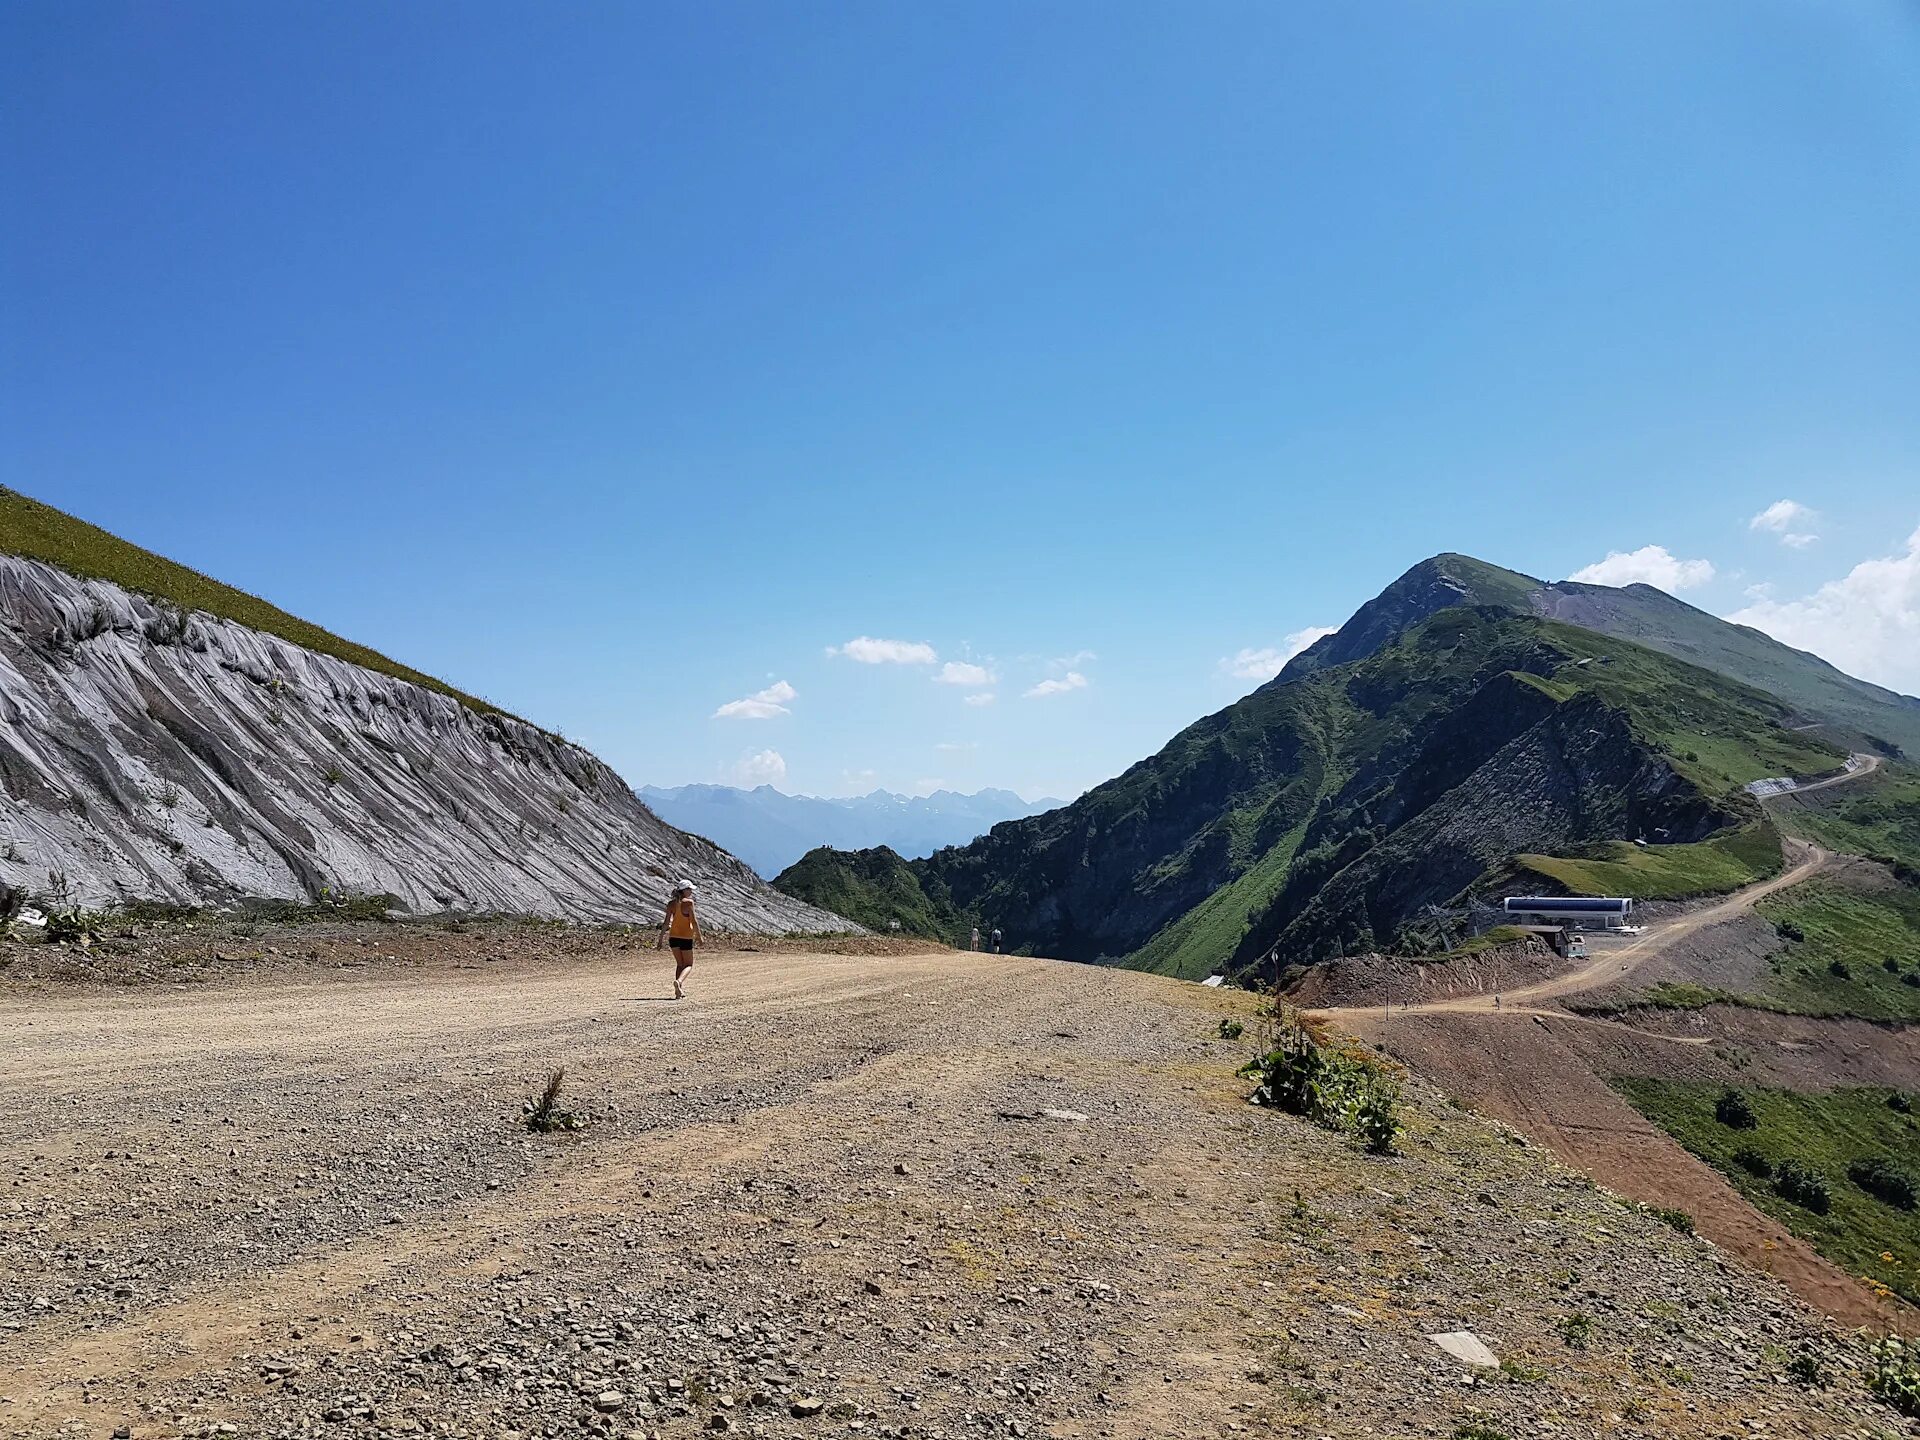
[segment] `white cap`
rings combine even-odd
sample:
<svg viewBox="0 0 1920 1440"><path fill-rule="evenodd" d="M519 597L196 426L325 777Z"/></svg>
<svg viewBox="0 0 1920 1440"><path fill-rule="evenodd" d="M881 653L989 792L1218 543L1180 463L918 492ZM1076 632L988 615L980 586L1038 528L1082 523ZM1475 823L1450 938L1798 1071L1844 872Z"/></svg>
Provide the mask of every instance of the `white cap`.
<svg viewBox="0 0 1920 1440"><path fill-rule="evenodd" d="M696 888L691 881L683 881L679 884L678 888L692 894Z"/></svg>

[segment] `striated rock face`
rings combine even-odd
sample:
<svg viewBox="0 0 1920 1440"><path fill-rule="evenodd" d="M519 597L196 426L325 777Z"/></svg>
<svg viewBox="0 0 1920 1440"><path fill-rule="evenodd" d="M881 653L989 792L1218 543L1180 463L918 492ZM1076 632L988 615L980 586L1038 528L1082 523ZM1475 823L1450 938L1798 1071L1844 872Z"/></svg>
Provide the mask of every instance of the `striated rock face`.
<svg viewBox="0 0 1920 1440"><path fill-rule="evenodd" d="M449 697L206 614L184 615L106 582L82 580L32 560L0 556L0 880L39 893L64 886L77 903L99 904L141 899L202 903L244 898L310 899L326 891L392 895L409 911L504 911L578 920L654 919L676 881L699 885L703 917L713 927L771 932L847 929L845 920L774 891L723 850L662 823L611 769L584 750L507 716L479 713Z"/></svg>

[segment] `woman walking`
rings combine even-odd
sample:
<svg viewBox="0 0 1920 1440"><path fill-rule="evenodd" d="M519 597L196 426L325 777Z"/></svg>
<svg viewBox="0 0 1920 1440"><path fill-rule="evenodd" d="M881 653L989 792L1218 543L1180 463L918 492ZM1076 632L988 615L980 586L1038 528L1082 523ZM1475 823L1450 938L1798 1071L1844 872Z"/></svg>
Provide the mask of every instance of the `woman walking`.
<svg viewBox="0 0 1920 1440"><path fill-rule="evenodd" d="M673 891L668 904L664 929L666 942L673 952L675 961L674 994L675 999L684 999L683 977L693 964L693 951L702 938L694 907L692 884L682 884Z"/></svg>

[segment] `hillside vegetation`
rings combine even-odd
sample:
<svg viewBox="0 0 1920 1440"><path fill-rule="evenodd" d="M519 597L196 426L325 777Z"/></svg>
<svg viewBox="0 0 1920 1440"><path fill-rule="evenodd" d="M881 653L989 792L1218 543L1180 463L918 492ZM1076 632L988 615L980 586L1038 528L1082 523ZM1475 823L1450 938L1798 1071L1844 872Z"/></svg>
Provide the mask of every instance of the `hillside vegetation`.
<svg viewBox="0 0 1920 1440"><path fill-rule="evenodd" d="M1555 893L1622 896L1637 899L1675 900L1724 893L1779 873L1783 862L1779 833L1770 823L1758 822L1694 844L1666 845L1610 841L1589 855L1568 857L1526 854L1515 857L1514 884ZM1529 887L1530 877L1546 881L1543 886Z"/></svg>
<svg viewBox="0 0 1920 1440"><path fill-rule="evenodd" d="M1769 1004L1801 1014L1847 1016L1887 1021L1920 1021L1920 889L1890 885L1869 891L1816 880L1765 898L1757 907L1760 914L1774 925L1786 944L1770 961L1771 976L1763 994Z"/></svg>
<svg viewBox="0 0 1920 1440"><path fill-rule="evenodd" d="M376 672L446 694L480 713L505 713L494 705L290 614L253 595L224 584L15 491L0 486L0 551L40 561L82 578L104 580L187 611L206 612Z"/></svg>
<svg viewBox="0 0 1920 1440"><path fill-rule="evenodd" d="M1920 1303L1920 1209L1889 1201L1852 1178L1870 1161L1912 1172L1920 1155L1920 1128L1912 1112L1915 1101L1896 1092L1864 1088L1842 1089L1823 1094L1759 1088L1740 1091L1754 1124L1730 1125L1718 1116L1722 1091L1716 1086L1663 1080L1621 1078L1613 1083L1628 1101L1695 1155L1715 1167L1751 1202L1850 1273L1884 1285L1910 1302ZM1810 1187L1797 1186L1790 1177L1802 1173L1816 1178ZM1783 1183L1780 1166L1788 1160L1800 1167Z"/></svg>
<svg viewBox="0 0 1920 1440"><path fill-rule="evenodd" d="M1774 696L1639 644L1536 615L1539 582L1460 556L1442 556L1416 567L1266 686L1176 735L1160 752L1065 807L886 873L891 895L847 894L848 871L796 867L775 883L804 898L827 905L824 876L862 913L1001 925L1013 946L1066 958L1115 961L1179 976L1278 966L1393 944L1428 906L1449 904L1520 854L1540 870L1572 857L1563 886L1665 896L1728 889L1779 868L1779 842L1742 786L1771 774L1818 775L1838 769L1846 753Z"/></svg>

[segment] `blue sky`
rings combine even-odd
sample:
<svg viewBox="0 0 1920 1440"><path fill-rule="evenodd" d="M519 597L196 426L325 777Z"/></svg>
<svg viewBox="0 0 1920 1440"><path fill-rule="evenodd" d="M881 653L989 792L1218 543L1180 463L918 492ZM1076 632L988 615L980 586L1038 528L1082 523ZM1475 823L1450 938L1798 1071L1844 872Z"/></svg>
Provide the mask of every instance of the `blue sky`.
<svg viewBox="0 0 1920 1440"><path fill-rule="evenodd" d="M1604 574L1658 580L1717 613L1740 613L1890 685L1920 687L1920 22L1907 4L943 4L11 4L1 13L0 474L20 488L585 740L638 784L778 776L789 790L1000 786L1071 795L1248 689L1295 635L1337 621L1416 559L1455 548L1554 579L1620 554Z"/></svg>

